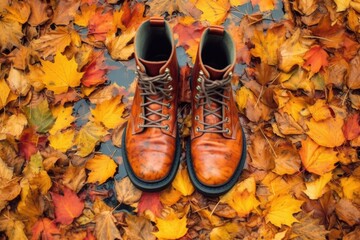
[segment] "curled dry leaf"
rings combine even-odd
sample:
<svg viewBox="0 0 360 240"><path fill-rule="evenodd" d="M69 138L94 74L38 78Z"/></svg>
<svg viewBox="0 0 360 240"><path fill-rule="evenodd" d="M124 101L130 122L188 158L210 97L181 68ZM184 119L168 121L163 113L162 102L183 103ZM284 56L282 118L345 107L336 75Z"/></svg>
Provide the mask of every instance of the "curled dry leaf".
<svg viewBox="0 0 360 240"><path fill-rule="evenodd" d="M95 216L95 233L96 239L100 240L121 239L122 239L119 231L115 224L116 220L111 211L103 211Z"/></svg>
<svg viewBox="0 0 360 240"><path fill-rule="evenodd" d="M125 177L119 181L115 181L115 188L117 200L121 203L124 203L130 205L134 203L139 201L142 195L142 192L133 185L128 177Z"/></svg>

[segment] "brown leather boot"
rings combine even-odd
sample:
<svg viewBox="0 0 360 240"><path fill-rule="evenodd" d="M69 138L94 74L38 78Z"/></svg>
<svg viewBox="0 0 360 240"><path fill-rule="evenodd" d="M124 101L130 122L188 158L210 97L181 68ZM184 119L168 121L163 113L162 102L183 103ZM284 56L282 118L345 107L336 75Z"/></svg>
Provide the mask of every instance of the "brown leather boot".
<svg viewBox="0 0 360 240"><path fill-rule="evenodd" d="M127 127L124 131L122 145L123 162L129 177L133 184L139 188L146 191L157 191L167 186L175 176L179 163L181 147L178 135L177 122L178 71L179 72L172 32L168 23L161 18L152 18L146 21L138 28L135 40L135 58L137 66L137 75L138 81Z"/></svg>
<svg viewBox="0 0 360 240"><path fill-rule="evenodd" d="M191 85L192 91L192 125L191 136L187 146L187 163L190 177L197 190L207 195L220 195L231 189L238 180L244 164L246 155L246 144L243 132L239 120L238 112L233 97L233 92L231 86L232 73L235 63L235 47L231 36L221 26L213 26L204 31L201 38L196 61L194 66Z"/></svg>

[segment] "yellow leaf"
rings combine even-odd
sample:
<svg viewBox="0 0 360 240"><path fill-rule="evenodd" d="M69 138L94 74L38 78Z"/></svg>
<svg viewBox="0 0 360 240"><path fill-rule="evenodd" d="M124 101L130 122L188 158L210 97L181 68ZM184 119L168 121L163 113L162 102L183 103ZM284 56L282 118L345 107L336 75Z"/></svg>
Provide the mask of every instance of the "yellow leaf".
<svg viewBox="0 0 360 240"><path fill-rule="evenodd" d="M279 32L282 30L278 31L277 32L277 28L272 28L267 31L266 36L263 31L260 31L256 30L252 39L252 42L255 46L256 47L251 49L251 54L256 57L260 58L262 63L265 63L271 65L276 65L278 61L278 49L284 41L285 39L285 31Z"/></svg>
<svg viewBox="0 0 360 240"><path fill-rule="evenodd" d="M171 206L179 201L182 195L183 194L174 188L172 186L171 188L167 188L167 189L161 192L160 196L160 200L162 204L167 206Z"/></svg>
<svg viewBox="0 0 360 240"><path fill-rule="evenodd" d="M27 77L24 73L23 71L16 69L13 66L10 70L9 75L7 79L7 81L11 90L16 94L22 96L26 96L29 91L31 87L30 82Z"/></svg>
<svg viewBox="0 0 360 240"><path fill-rule="evenodd" d="M344 124L344 120L338 116L334 118L329 118L325 120L317 122L312 118L311 120L306 123L310 131L306 132L308 136L312 138L316 143L322 146L329 147L336 147L341 145L345 142L345 138L343 133L342 128Z"/></svg>
<svg viewBox="0 0 360 240"><path fill-rule="evenodd" d="M23 24L27 21L31 13L30 6L27 2L13 1L15 2L12 2L11 6L7 6L6 9L8 14L7 17L12 20L20 23Z"/></svg>
<svg viewBox="0 0 360 240"><path fill-rule="evenodd" d="M50 146L57 150L58 150L65 153L65 152L73 146L73 141L75 134L75 133L74 129L68 129L64 131L59 131L54 134L49 136L48 139L50 142Z"/></svg>
<svg viewBox="0 0 360 240"><path fill-rule="evenodd" d="M103 211L95 216L95 233L96 239L100 240L121 239L122 239L119 231L116 225L115 226L116 218L112 215L112 211Z"/></svg>
<svg viewBox="0 0 360 240"><path fill-rule="evenodd" d="M244 217L249 214L253 209L254 211L259 204L260 204L255 195L256 191L256 183L254 177L250 177L241 182L240 182L236 185L227 193L220 198L220 202L226 203L234 209L240 217Z"/></svg>
<svg viewBox="0 0 360 240"><path fill-rule="evenodd" d="M95 4L87 5L89 4L83 4L80 6L81 14L76 14L74 23L82 27L87 27L90 19L95 13L96 11L97 5Z"/></svg>
<svg viewBox="0 0 360 240"><path fill-rule="evenodd" d="M84 166L82 166L76 167L71 165L65 170L67 171L63 174L62 183L63 185L67 186L67 187L75 192L79 192L81 188L85 185L86 177L86 172Z"/></svg>
<svg viewBox="0 0 360 240"><path fill-rule="evenodd" d="M231 222L224 225L224 226L213 228L210 233L210 240L230 240L234 239L233 233L238 233L239 229L239 227L235 222Z"/></svg>
<svg viewBox="0 0 360 240"><path fill-rule="evenodd" d="M225 0L217 0L219 1L213 0L198 0L194 1L196 7L203 12L200 19L202 21L207 21L211 24L214 25L218 25L222 24L225 20L227 15L230 8L230 4L229 1Z"/></svg>
<svg viewBox="0 0 360 240"><path fill-rule="evenodd" d="M25 217L36 219L42 215L44 208L44 202L39 193L38 189L34 189L30 188L29 182L26 180L22 180L21 183L22 190L21 191L21 199L17 206L17 210L19 214L24 216Z"/></svg>
<svg viewBox="0 0 360 240"><path fill-rule="evenodd" d="M253 6L256 6L254 5L258 4L261 12L264 12L274 10L276 2L276 0L251 0Z"/></svg>
<svg viewBox="0 0 360 240"><path fill-rule="evenodd" d="M42 67L45 74L43 78L43 82L49 90L54 91L55 94L58 94L67 92L69 87L76 87L80 85L80 80L84 73L80 73L76 70L78 66L74 58L68 60L66 56L63 55L59 52L57 52L53 62L41 60Z"/></svg>
<svg viewBox="0 0 360 240"><path fill-rule="evenodd" d="M283 109L283 111L287 113L294 118L294 120L298 122L301 117L301 112L306 109L307 105L304 98L300 97L292 97L285 105Z"/></svg>
<svg viewBox="0 0 360 240"><path fill-rule="evenodd" d="M13 169L7 166L7 165L0 157L0 178L8 180L11 180L13 176Z"/></svg>
<svg viewBox="0 0 360 240"><path fill-rule="evenodd" d="M153 233L157 238L164 239L177 239L182 237L187 233L188 229L186 226L187 222L187 219L185 214L180 220L172 210L165 219L157 218L156 219L156 225L159 231L157 232L153 232Z"/></svg>
<svg viewBox="0 0 360 240"><path fill-rule="evenodd" d="M349 8L351 0L334 0L335 3L337 7L336 11L339 12L344 11Z"/></svg>
<svg viewBox="0 0 360 240"><path fill-rule="evenodd" d="M65 129L71 126L71 123L76 119L72 115L73 108L71 107L66 107L62 106L58 109L57 110L57 115L56 113L55 115L53 110L53 115L56 116L56 120L54 124L50 130L49 129L49 133L52 135L55 135L57 131Z"/></svg>
<svg viewBox="0 0 360 240"><path fill-rule="evenodd" d="M84 157L88 155L93 151L95 146L101 138L107 134L107 131L100 125L96 123L92 122L89 122L84 125L76 135L75 138L75 146L76 144L78 151L75 153L79 156Z"/></svg>
<svg viewBox="0 0 360 240"><path fill-rule="evenodd" d="M308 109L312 115L313 119L318 122L319 121L327 119L331 117L332 117L329 106L327 105L325 100L319 99L314 103L316 104L313 105L308 107Z"/></svg>
<svg viewBox="0 0 360 240"><path fill-rule="evenodd" d="M246 3L251 1L249 0L230 0L230 3L232 7L234 7L245 4Z"/></svg>
<svg viewBox="0 0 360 240"><path fill-rule="evenodd" d="M341 178L340 182L342 187L343 192L345 197L350 200L354 200L356 198L360 195L360 179L351 176L347 178Z"/></svg>
<svg viewBox="0 0 360 240"><path fill-rule="evenodd" d="M322 175L334 169L335 167L334 163L338 162L337 152L330 148L327 148L320 146L309 138L305 140L301 141L301 147L299 152L303 165L307 171L320 175Z"/></svg>
<svg viewBox="0 0 360 240"><path fill-rule="evenodd" d="M0 231L5 232L5 233L9 240L28 240L24 231L25 230L25 226L23 222L19 220L17 220L18 217L14 214L11 212L7 212L9 213L4 213L0 218Z"/></svg>
<svg viewBox="0 0 360 240"><path fill-rule="evenodd" d="M10 93L10 89L8 85L4 79L0 79L0 109L2 109L8 102L8 97Z"/></svg>
<svg viewBox="0 0 360 240"><path fill-rule="evenodd" d="M175 178L172 183L172 186L177 190L182 193L183 196L187 196L191 195L194 191L195 190L190 180L187 169L185 168L181 169L179 169Z"/></svg>
<svg viewBox="0 0 360 240"><path fill-rule="evenodd" d="M115 128L120 125L126 121L125 119L121 117L125 108L125 104L121 103L121 96L117 96L109 100L106 100L96 105L95 109L91 109L91 112L94 117L95 121L99 123L103 123L105 127L111 129Z"/></svg>
<svg viewBox="0 0 360 240"><path fill-rule="evenodd" d="M293 66L297 65L302 66L304 62L304 61L303 57L308 50L309 48L305 46L300 42L301 38L300 36L301 34L301 30L297 29L292 36L288 39L280 46L279 51L279 68L285 72L289 72L292 68Z"/></svg>
<svg viewBox="0 0 360 240"><path fill-rule="evenodd" d="M22 133L24 128L27 124L28 122L24 114L18 113L19 114L14 114L9 117L6 122L0 130L0 137L1 135L1 134L5 134L10 135L15 137L15 139L19 139L19 138Z"/></svg>
<svg viewBox="0 0 360 240"><path fill-rule="evenodd" d="M45 170L41 170L38 174L34 174L29 180L30 186L31 187L35 186L40 190L41 194L45 195L48 192L52 185L52 181L50 177L46 171Z"/></svg>
<svg viewBox="0 0 360 240"><path fill-rule="evenodd" d="M280 228L282 224L286 225L290 227L294 222L298 222L298 220L292 215L302 210L300 208L303 202L304 201L297 200L293 198L289 195L282 195L277 197L267 204L267 212L265 217L266 223L270 222L276 226Z"/></svg>
<svg viewBox="0 0 360 240"><path fill-rule="evenodd" d="M114 60L127 60L131 57L134 52L134 45L132 42L135 36L136 30L135 28L131 28L122 33L120 36L112 38L106 42L106 45L109 52L111 56Z"/></svg>
<svg viewBox="0 0 360 240"><path fill-rule="evenodd" d="M7 49L11 50L10 49L14 46L18 47L21 43L20 40L21 40L23 36L22 29L22 24L16 21L13 21L9 15L5 16L7 15L1 17L0 22L0 26L1 32L5 33L7 34L0 34L0 51L3 52L3 50Z"/></svg>
<svg viewBox="0 0 360 240"><path fill-rule="evenodd" d="M275 167L272 171L280 175L290 174L294 174L298 172L299 172L301 164L301 160L297 150L298 149L294 148L292 144L282 144L275 149L276 154L275 158L274 156Z"/></svg>
<svg viewBox="0 0 360 240"><path fill-rule="evenodd" d="M100 184L104 183L107 179L113 177L113 176L116 171L117 165L109 156L101 154L96 154L92 159L88 160L85 166L85 168L91 171L89 174L88 181L90 183L94 183L98 182Z"/></svg>
<svg viewBox="0 0 360 240"><path fill-rule="evenodd" d="M274 240L283 240L286 235L287 231L288 230L286 230L276 233L273 239Z"/></svg>
<svg viewBox="0 0 360 240"><path fill-rule="evenodd" d="M303 192L311 199L317 199L323 195L326 191L325 187L332 177L332 173L330 172L323 174L319 179L318 179L314 181L306 183L306 190Z"/></svg>

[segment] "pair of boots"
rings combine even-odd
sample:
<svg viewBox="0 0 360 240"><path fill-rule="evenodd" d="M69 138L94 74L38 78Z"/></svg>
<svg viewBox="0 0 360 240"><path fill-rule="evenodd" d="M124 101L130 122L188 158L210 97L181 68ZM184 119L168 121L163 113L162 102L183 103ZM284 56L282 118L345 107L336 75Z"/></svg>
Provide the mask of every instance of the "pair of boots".
<svg viewBox="0 0 360 240"><path fill-rule="evenodd" d="M156 191L165 188L175 177L180 161L181 148L177 124L177 113L179 82L179 70L172 32L168 23L163 18L152 18L139 26L135 39L135 56L138 82L134 97L129 120L123 135L122 151L124 165L130 179L134 185L145 191ZM214 26L206 29L202 35L192 75L191 85L192 91L192 124L191 137L187 143L186 152L187 163L190 179L197 190L206 195L220 195L229 190L237 181L243 167L245 160L246 145L244 135L239 121L237 109L233 98L231 84L232 73L235 63L235 47L231 36L220 26Z"/></svg>

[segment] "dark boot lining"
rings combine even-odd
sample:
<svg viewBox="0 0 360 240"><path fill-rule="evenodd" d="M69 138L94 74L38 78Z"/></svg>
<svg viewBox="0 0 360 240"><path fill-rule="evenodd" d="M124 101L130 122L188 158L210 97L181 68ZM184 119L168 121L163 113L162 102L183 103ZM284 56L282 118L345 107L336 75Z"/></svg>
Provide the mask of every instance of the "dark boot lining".
<svg viewBox="0 0 360 240"><path fill-rule="evenodd" d="M220 36L209 34L207 38L204 41L204 43L201 55L203 63L204 64L216 69L223 69L230 64L229 59L229 51L222 36Z"/></svg>
<svg viewBox="0 0 360 240"><path fill-rule="evenodd" d="M143 59L149 61L167 61L169 58L171 53L171 49L172 47L164 28L153 27L149 29L149 30L147 38L145 41L143 51Z"/></svg>

